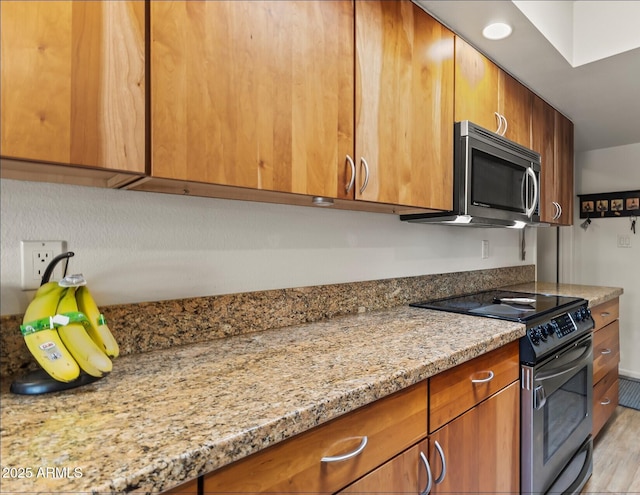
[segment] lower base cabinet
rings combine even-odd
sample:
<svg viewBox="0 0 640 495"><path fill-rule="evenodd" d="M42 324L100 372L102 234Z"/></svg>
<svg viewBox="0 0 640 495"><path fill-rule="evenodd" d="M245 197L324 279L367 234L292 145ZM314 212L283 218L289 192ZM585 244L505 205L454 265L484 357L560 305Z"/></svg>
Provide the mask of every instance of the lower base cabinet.
<svg viewBox="0 0 640 495"><path fill-rule="evenodd" d="M428 441L424 440L391 460L338 493L343 494L367 494L382 493L386 495L417 494L426 493L429 481L427 473L427 468L422 458L427 456Z"/></svg>
<svg viewBox="0 0 640 495"><path fill-rule="evenodd" d="M433 433L429 437L429 461L434 478L443 480L434 482L431 494L474 493L519 493L520 487L519 473L520 469L520 425L519 418L520 396L520 382L515 382L508 386Z"/></svg>
<svg viewBox="0 0 640 495"><path fill-rule="evenodd" d="M595 324L593 332L593 350L594 354L593 369L593 425L592 434L594 438L599 434L613 414L618 404L618 369L620 358L619 325L619 299L617 298L601 304L591 309Z"/></svg>

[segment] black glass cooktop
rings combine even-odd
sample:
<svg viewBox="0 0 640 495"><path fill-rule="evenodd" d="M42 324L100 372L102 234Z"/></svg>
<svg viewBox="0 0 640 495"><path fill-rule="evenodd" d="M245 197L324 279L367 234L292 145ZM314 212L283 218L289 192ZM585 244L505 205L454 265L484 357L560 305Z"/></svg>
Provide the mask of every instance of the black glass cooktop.
<svg viewBox="0 0 640 495"><path fill-rule="evenodd" d="M527 322L584 301L580 298L542 294L494 290L431 301L414 303L410 306L487 317L522 322Z"/></svg>

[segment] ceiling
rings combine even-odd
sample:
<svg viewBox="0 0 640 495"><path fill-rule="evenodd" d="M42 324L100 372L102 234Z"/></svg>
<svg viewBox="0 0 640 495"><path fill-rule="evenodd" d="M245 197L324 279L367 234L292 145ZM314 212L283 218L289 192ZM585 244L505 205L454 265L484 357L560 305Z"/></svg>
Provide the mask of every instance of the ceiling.
<svg viewBox="0 0 640 495"><path fill-rule="evenodd" d="M544 10L538 10L538 18L532 16L539 28L510 0L487 1L475 0L413 0L419 5L568 117L574 122L575 148L577 152L640 143L640 44L635 44L637 37L621 49L619 45L608 52L599 48L608 46L608 40L629 41L618 35L631 23L622 21L606 11L608 5L619 4L620 8L640 10L640 2L614 2L610 1L564 2L516 2L529 9L536 3L543 7L562 6L571 17L563 17ZM509 22L513 28L511 36L500 42L483 39L481 32L485 25L497 20ZM557 36L562 36L576 55L569 54ZM583 4L587 8L574 15L576 4ZM557 48L542 33L540 29L556 42ZM552 38L554 26L557 38ZM583 23L573 28L576 21Z"/></svg>

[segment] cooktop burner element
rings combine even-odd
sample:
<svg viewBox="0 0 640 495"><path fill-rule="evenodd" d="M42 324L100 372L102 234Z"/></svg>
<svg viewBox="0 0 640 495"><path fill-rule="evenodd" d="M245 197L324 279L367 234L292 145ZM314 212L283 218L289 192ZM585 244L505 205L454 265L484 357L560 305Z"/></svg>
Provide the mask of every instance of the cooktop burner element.
<svg viewBox="0 0 640 495"><path fill-rule="evenodd" d="M411 304L411 306L459 313L489 317L525 323L529 321L560 310L582 301L580 298L552 295L494 290L467 295Z"/></svg>

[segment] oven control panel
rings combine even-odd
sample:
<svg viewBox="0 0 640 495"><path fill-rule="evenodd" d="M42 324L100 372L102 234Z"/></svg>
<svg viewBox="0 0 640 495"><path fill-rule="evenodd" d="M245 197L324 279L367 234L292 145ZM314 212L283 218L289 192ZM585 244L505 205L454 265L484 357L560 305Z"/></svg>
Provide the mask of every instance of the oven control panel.
<svg viewBox="0 0 640 495"><path fill-rule="evenodd" d="M527 356L526 361L534 362L535 358L551 352L565 343L593 328L594 323L589 310L585 304L568 312L560 314L531 326L527 330L527 336L524 341L528 343L523 347L524 342L521 343L521 356Z"/></svg>

